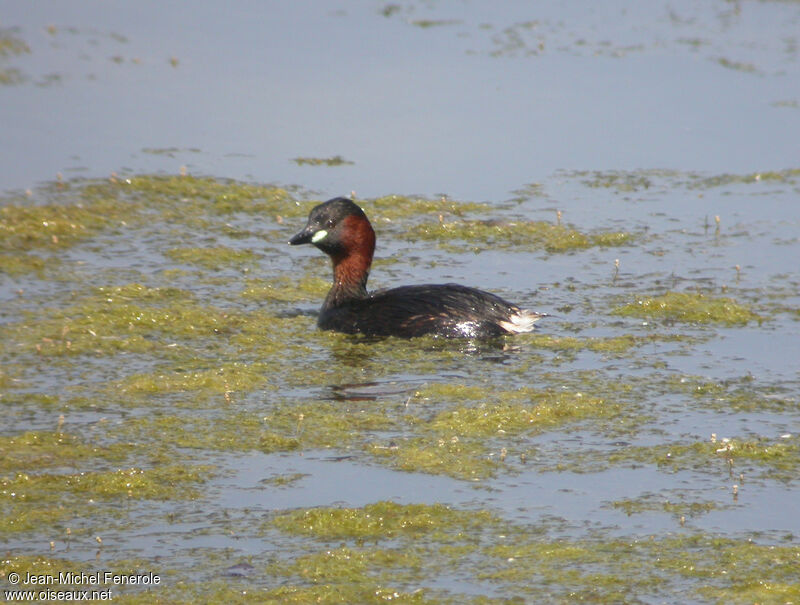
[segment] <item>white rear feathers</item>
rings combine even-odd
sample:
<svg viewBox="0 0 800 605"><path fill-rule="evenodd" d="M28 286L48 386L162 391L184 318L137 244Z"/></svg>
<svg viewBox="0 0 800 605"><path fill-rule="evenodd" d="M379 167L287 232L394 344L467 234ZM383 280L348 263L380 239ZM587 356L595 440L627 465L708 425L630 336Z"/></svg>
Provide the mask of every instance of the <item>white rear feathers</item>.
<svg viewBox="0 0 800 605"><path fill-rule="evenodd" d="M523 309L509 316L508 320L497 322L501 327L508 332L513 334L533 331L535 322L546 314L535 312Z"/></svg>

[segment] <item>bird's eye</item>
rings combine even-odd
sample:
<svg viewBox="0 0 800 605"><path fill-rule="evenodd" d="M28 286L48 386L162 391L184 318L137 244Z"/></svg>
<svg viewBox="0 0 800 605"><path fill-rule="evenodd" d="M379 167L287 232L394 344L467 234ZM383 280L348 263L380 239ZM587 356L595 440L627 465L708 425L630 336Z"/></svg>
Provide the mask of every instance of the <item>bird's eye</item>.
<svg viewBox="0 0 800 605"><path fill-rule="evenodd" d="M333 218L329 218L326 223L326 227L328 228L332 228L334 226L335 222Z"/></svg>

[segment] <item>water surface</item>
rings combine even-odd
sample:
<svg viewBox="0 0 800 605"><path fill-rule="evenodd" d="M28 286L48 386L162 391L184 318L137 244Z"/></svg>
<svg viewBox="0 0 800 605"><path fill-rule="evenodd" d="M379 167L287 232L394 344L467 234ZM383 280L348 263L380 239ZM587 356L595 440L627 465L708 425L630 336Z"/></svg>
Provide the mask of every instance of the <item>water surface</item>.
<svg viewBox="0 0 800 605"><path fill-rule="evenodd" d="M800 148L799 5L791 2L675 2L662 5L623 2L570 4L393 2L192 4L191 8L145 2L0 2L1 191L0 246L2 457L2 578L14 570L110 569L161 573L166 581L150 595L114 586L115 600L349 602L395 600L417 602L584 600L607 602L788 602L800 598L797 570L800 360ZM315 202L352 191L379 232L371 287L452 280L489 289L524 306L552 314L537 334L499 342L365 341L315 331L315 315L327 288L329 264L318 251L285 246ZM543 245L533 235L559 233Z"/></svg>

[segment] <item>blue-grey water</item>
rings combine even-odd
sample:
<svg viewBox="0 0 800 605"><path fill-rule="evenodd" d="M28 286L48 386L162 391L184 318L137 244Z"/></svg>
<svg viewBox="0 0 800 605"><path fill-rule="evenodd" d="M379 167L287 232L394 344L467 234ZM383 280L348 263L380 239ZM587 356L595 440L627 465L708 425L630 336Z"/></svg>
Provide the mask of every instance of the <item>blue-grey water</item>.
<svg viewBox="0 0 800 605"><path fill-rule="evenodd" d="M691 439L756 436L796 444L800 426L800 175L800 3L779 1L555 2L220 2L0 1L0 27L27 42L30 52L0 58L0 68L14 68L16 83L0 86L0 191L22 191L56 179L147 173L190 174L289 186L317 200L355 192L361 199L398 193L486 202L506 217L566 222L587 229L625 230L636 235L635 245L562 254L485 250L479 254L446 252L418 242L379 239L378 258L410 258L373 270L372 287L424 281L458 281L492 290L555 316L543 329L550 335L574 328L583 336L652 335L675 328L651 320L609 317L610 301L625 304L638 295L699 289L735 297L769 318L741 326L683 325L675 330L698 339L688 346L658 340L631 359L582 354L572 359L547 359L540 371L597 371L622 380L643 376L661 362L666 372L716 382L747 378L790 403L777 409L703 408L689 397L654 391L642 405L654 418L635 444ZM494 478L485 491L459 479L393 470L356 456L338 462L328 450L298 454L224 454L213 461L226 471L211 481L200 504L136 504L151 523L105 539L116 558L159 555L189 568L192 548L231 548L232 559L271 552L258 536L233 537L212 529L219 517L313 506L360 506L380 500L431 502L490 509L512 521L526 522L557 515L575 536L592 526L617 536L679 532L675 516L655 510L629 516L608 503L655 493L661 498L713 500L723 505L688 520L692 529L735 537L800 535L798 479L761 479L743 483L735 500L730 493L736 477L697 469L673 474L644 464L583 472L541 471L535 461L516 474ZM113 267L124 284L174 266L144 240L111 238L62 253L77 280L97 287ZM78 377L70 369L42 367L54 388L117 378L131 368L152 369L151 359L133 359L129 369L97 360ZM542 461L561 452L611 447L584 427L536 438ZM436 375L412 376L399 367L375 390L380 396L399 380L398 401L426 381L467 381L476 361L468 360ZM42 306L61 295L59 282L0 275L0 300L10 302L22 288ZM316 250L291 250L259 260L261 271L290 271L294 264L319 262L319 275L327 278L327 265ZM0 427L2 434L54 427L51 412L10 409ZM47 554L34 537L0 541L9 551ZM279 490L260 483L266 476L303 472L303 479ZM508 386L508 372L498 363L497 388L539 384L536 371ZM337 167L300 165L293 159L335 157L351 162ZM95 426L97 414L77 412L67 416L72 429ZM69 556L91 560L96 545L75 543ZM25 306L18 302L0 314L3 323L18 320ZM312 386L295 397L325 400L330 392ZM226 245L257 249L260 239L223 241ZM199 296L215 296L215 284L190 285ZM180 516L182 523L165 524L161 513ZM335 356L319 352L320 364L336 364ZM255 230L250 216L230 219ZM285 224L288 239L301 224Z"/></svg>

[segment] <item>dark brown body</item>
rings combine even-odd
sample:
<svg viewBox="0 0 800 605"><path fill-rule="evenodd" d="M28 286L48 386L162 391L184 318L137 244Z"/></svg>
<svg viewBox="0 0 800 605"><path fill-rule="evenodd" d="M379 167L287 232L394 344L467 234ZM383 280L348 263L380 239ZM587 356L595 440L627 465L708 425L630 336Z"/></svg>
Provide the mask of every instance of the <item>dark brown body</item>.
<svg viewBox="0 0 800 605"><path fill-rule="evenodd" d="M376 336L416 337L429 334L445 337L490 337L533 330L534 322L543 315L524 310L491 293L457 284L443 284L407 286L367 293L366 285L375 247L375 234L366 216L358 206L347 198L335 198L316 207L311 211L306 227L290 240L290 244L312 243L332 258L334 276L333 284L323 304L318 321L319 328L353 334L357 333Z"/></svg>
<svg viewBox="0 0 800 605"><path fill-rule="evenodd" d="M508 320L509 315L521 312L518 307L492 294L472 288L455 284L431 284L399 287L375 292L364 298L351 299L337 305L324 305L320 313L318 322L319 328L349 333L360 333L381 336L415 337L430 334L447 337L491 337L510 333L500 325Z"/></svg>

